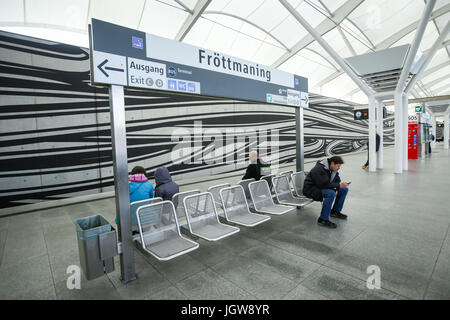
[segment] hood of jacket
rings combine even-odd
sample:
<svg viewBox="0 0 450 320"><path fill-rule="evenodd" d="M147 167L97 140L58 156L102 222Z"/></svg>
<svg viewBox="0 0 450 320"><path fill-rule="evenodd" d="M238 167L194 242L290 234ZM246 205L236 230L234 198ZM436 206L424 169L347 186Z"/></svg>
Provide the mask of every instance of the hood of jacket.
<svg viewBox="0 0 450 320"><path fill-rule="evenodd" d="M172 181L172 179L169 172L167 168L163 167L159 168L155 171L155 182L157 186L165 184Z"/></svg>
<svg viewBox="0 0 450 320"><path fill-rule="evenodd" d="M147 177L143 174L134 174L129 177L129 181L132 182L144 182L148 181Z"/></svg>
<svg viewBox="0 0 450 320"><path fill-rule="evenodd" d="M321 165L323 165L325 169L331 173L330 178L330 182L332 182L337 174L337 171L334 171L330 169L328 160L326 157L325 159L318 161Z"/></svg>
<svg viewBox="0 0 450 320"><path fill-rule="evenodd" d="M319 163L325 167L325 169L330 171L328 160L327 158L324 159L317 162Z"/></svg>

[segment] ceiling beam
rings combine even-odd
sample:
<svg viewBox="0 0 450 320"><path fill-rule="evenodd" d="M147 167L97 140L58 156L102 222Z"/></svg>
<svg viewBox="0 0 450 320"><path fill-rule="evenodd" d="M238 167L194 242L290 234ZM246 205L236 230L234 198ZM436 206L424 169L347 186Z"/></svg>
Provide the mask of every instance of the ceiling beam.
<svg viewBox="0 0 450 320"><path fill-rule="evenodd" d="M439 83L444 81L445 80L449 79L449 74L447 74L443 76L434 80L424 84L424 88L429 89L435 85Z"/></svg>
<svg viewBox="0 0 450 320"><path fill-rule="evenodd" d="M339 25L338 24L337 29L339 32L347 47L351 53L352 55L356 55L356 52L353 47L350 43L347 37L342 30L341 26ZM318 1L327 12L329 17L333 18L334 16L333 14L324 3L320 0Z"/></svg>
<svg viewBox="0 0 450 320"><path fill-rule="evenodd" d="M386 39L382 42L376 46L377 50L387 49L395 43L410 33L417 29L417 28L421 20L418 20ZM335 79L345 72L341 70L328 76L312 87L314 88L319 88L331 81ZM450 3L441 8L434 11L432 14L430 19L435 19L445 14L450 11ZM424 71L420 78L425 77L430 74L440 69L441 68L437 68L432 71ZM445 41L443 45L448 45L450 41ZM450 64L450 62L445 62L444 65Z"/></svg>
<svg viewBox="0 0 450 320"><path fill-rule="evenodd" d="M450 60L448 61L447 61L426 70L421 74L420 78L423 78L428 76L433 73L437 71L439 71L443 68L447 66L450 66Z"/></svg>
<svg viewBox="0 0 450 320"><path fill-rule="evenodd" d="M175 40L180 41L182 41L186 36L194 25L203 12L205 10L212 0L198 0L198 1L194 8L183 24L175 38Z"/></svg>
<svg viewBox="0 0 450 320"><path fill-rule="evenodd" d="M398 41L409 34L410 33L417 29L418 25L419 27L420 20L417 20L406 27L400 30L394 34L387 38L377 45L376 46L377 50L381 50L386 49L390 47ZM431 14L431 19L435 19L445 14L450 11L450 4L448 4L436 10Z"/></svg>
<svg viewBox="0 0 450 320"><path fill-rule="evenodd" d="M333 29L338 25L350 14L364 1L362 0L349 0L345 3L333 13L333 20L328 18L321 22L315 29L318 33L322 36ZM277 68L304 48L311 44L314 40L313 36L308 33L306 36L305 36L291 48L291 50L280 57L271 67L273 68Z"/></svg>
<svg viewBox="0 0 450 320"><path fill-rule="evenodd" d="M446 100L450 99L450 95L440 95L442 96L427 97L415 99L409 99L408 102L411 103L420 103L424 102L437 101ZM395 104L394 100L388 100L390 101L385 101L383 102L386 106ZM368 107L367 103L366 105L363 104L359 105L357 106L359 107Z"/></svg>
<svg viewBox="0 0 450 320"><path fill-rule="evenodd" d="M438 94L448 89L449 87L450 89L450 83L448 83L436 89L432 90L435 94Z"/></svg>
<svg viewBox="0 0 450 320"><path fill-rule="evenodd" d="M191 13L189 14L193 14L193 11L189 9L190 8L186 6L182 1L178 0L173 0L177 3L182 7L183 7L185 11Z"/></svg>
<svg viewBox="0 0 450 320"><path fill-rule="evenodd" d="M350 22L364 37L370 45L372 50L375 51L376 49L375 45L372 42L369 38L358 25L349 18L347 16L346 20Z"/></svg>

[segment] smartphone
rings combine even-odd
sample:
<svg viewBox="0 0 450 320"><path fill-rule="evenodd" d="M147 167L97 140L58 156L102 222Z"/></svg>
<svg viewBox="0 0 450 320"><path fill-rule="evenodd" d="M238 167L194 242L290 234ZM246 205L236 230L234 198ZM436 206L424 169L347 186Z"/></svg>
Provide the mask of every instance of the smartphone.
<svg viewBox="0 0 450 320"><path fill-rule="evenodd" d="M347 181L349 182L345 182L350 185L352 181Z"/></svg>

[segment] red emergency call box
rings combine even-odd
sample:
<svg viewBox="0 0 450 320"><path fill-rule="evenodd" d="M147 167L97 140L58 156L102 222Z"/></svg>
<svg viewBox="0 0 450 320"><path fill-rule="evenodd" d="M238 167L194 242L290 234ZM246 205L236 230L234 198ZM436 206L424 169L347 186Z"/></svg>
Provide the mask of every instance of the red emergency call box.
<svg viewBox="0 0 450 320"><path fill-rule="evenodd" d="M417 115L412 115L408 116L408 159L418 159L419 153L419 145L418 147L419 139L419 120Z"/></svg>

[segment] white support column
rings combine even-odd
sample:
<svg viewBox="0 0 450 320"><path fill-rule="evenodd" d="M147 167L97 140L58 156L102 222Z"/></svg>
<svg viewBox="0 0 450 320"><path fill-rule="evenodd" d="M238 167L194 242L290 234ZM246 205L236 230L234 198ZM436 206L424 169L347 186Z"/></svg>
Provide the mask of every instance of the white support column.
<svg viewBox="0 0 450 320"><path fill-rule="evenodd" d="M450 115L447 111L444 116L444 149L449 149L449 127L450 129L449 123L450 119Z"/></svg>
<svg viewBox="0 0 450 320"><path fill-rule="evenodd" d="M377 168L379 169L383 169L384 165L383 166L384 156L383 146L384 126L383 111L384 105L382 101L378 101L377 106L377 132L380 137L380 143L379 150L377 154Z"/></svg>
<svg viewBox="0 0 450 320"><path fill-rule="evenodd" d="M394 169L394 173L403 173L403 148L402 150L403 142L403 136L402 132L403 123L402 119L403 109L402 91L396 92L394 97L395 105L395 149L394 162L395 160Z"/></svg>
<svg viewBox="0 0 450 320"><path fill-rule="evenodd" d="M408 96L405 94L403 94L402 97L403 114L402 115L402 139L403 167L403 171L407 171L408 169Z"/></svg>
<svg viewBox="0 0 450 320"><path fill-rule="evenodd" d="M435 115L432 115L431 118L432 130L432 134L435 138L434 141L431 142L431 147L434 148L435 148L436 140L436 119Z"/></svg>
<svg viewBox="0 0 450 320"><path fill-rule="evenodd" d="M395 90L395 169L395 173L402 173L403 169L407 170L407 122L407 112L403 105L404 98L403 96L403 92L406 86L406 82L410 73L412 65L419 47L434 6L436 4L436 0L428 0L424 9L421 20L415 34L415 37L409 51L401 73ZM405 94L407 99L407 91Z"/></svg>
<svg viewBox="0 0 450 320"><path fill-rule="evenodd" d="M375 136L376 130L376 124L375 113L376 101L372 94L369 98L369 152L369 171L372 172L376 172L377 165L376 156L376 140Z"/></svg>

